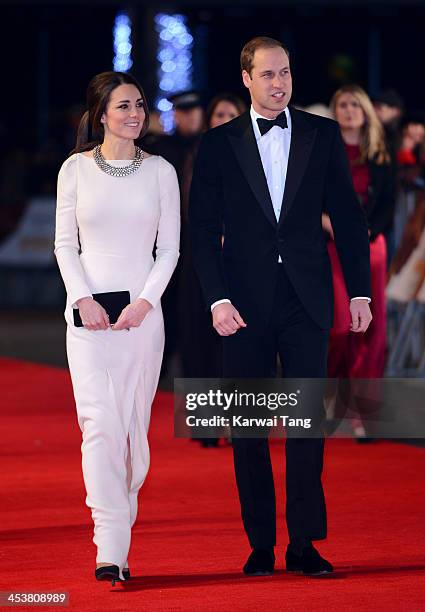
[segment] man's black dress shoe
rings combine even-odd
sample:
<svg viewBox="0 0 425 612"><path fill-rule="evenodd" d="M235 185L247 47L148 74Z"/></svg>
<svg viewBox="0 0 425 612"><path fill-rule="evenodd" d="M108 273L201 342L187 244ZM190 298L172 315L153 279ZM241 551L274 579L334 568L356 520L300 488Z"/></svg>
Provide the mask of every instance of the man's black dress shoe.
<svg viewBox="0 0 425 612"><path fill-rule="evenodd" d="M326 559L325 560L313 546L304 548L302 555L297 555L288 548L285 556L287 572L299 572L307 576L323 576L333 572L333 566Z"/></svg>
<svg viewBox="0 0 425 612"><path fill-rule="evenodd" d="M268 549L253 549L246 563L243 568L244 573L249 576L263 576L272 575L274 571L275 556L272 548Z"/></svg>

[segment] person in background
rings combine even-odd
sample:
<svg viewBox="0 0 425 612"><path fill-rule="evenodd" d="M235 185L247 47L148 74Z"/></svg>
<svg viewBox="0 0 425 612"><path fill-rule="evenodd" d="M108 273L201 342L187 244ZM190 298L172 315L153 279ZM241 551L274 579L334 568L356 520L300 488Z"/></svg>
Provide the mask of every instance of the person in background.
<svg viewBox="0 0 425 612"><path fill-rule="evenodd" d="M398 93L393 89L385 89L378 96L374 98L373 102L376 113L383 127L387 149L393 163L396 161L397 152L401 143L401 128L400 123L404 113L404 104L402 99Z"/></svg>
<svg viewBox="0 0 425 612"><path fill-rule="evenodd" d="M400 147L397 152L397 161L398 165L403 167L408 166L419 166L423 162L421 150L425 142L425 125L422 117L418 116L410 116L412 117L407 117L403 123L401 141Z"/></svg>
<svg viewBox="0 0 425 612"><path fill-rule="evenodd" d="M386 148L383 130L369 97L363 89L355 85L349 85L341 88L335 93L331 101L331 108L340 126L345 148L349 161L354 188L367 218L369 230L372 295L371 307L373 319L366 334L350 334L350 319L347 315L347 306L349 300L340 262L336 249L332 224L327 214L322 215L322 225L329 238L327 246L332 266L334 293L334 322L330 337L328 361L328 376L332 378L381 378L384 371L386 344L386 316L385 295L386 273L386 245L383 233L392 221L395 201L395 178L389 155ZM353 424L354 432L357 437L365 437L365 431L361 422L356 420Z"/></svg>
<svg viewBox="0 0 425 612"><path fill-rule="evenodd" d="M151 137L145 147L148 152L164 157L176 170L181 192L188 162L188 158L193 160L193 153L197 148L201 134L204 129L204 112L200 94L195 90L181 92L170 96L169 101L173 103L175 128L173 134L163 134L156 137ZM181 287L182 261L180 260L173 276L164 294L162 302L164 315L166 343L164 353L162 376L173 370L173 365L175 357L181 356L179 332L178 311L177 305L180 299ZM184 243L184 226L181 239Z"/></svg>
<svg viewBox="0 0 425 612"><path fill-rule="evenodd" d="M211 314L206 310L199 281L193 266L190 242L188 235L188 201L196 148L188 155L182 185L182 221L181 244L181 283L179 299L179 329L180 347L182 362L182 373L184 378L217 378L221 376L221 343L220 338L211 325ZM209 104L206 114L206 120L207 130L217 127L237 117L247 109L244 102L238 97L230 93L223 93L214 97ZM198 438L203 447L217 447L219 442L218 438Z"/></svg>
<svg viewBox="0 0 425 612"><path fill-rule="evenodd" d="M173 104L175 128L171 134L167 134L159 135L155 142L150 143L149 152L161 155L175 167L178 176L180 187L181 185L187 156L199 142L200 136L204 129L205 124L204 111L202 104L201 97L198 92L192 90L175 94L169 97L169 101Z"/></svg>
<svg viewBox="0 0 425 612"><path fill-rule="evenodd" d="M393 89L386 89L378 96L373 101L375 110L382 125L384 130L386 144L393 168L393 172L397 174L397 156L402 140L401 122L404 114L404 104L402 99L398 93ZM396 252L396 238L394 230L394 224L395 218L384 233L387 249L387 269L389 269Z"/></svg>
<svg viewBox="0 0 425 612"><path fill-rule="evenodd" d="M230 121L246 111L246 106L242 99L235 95L230 93L221 93L214 97L209 103L206 114L206 119L207 129L212 129Z"/></svg>

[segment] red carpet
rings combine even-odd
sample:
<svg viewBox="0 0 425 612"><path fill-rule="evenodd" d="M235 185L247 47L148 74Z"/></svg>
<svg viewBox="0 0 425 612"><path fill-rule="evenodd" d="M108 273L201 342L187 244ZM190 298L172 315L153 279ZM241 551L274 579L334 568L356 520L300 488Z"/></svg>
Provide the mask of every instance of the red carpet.
<svg viewBox="0 0 425 612"><path fill-rule="evenodd" d="M230 448L201 450L197 443L173 438L171 395L159 393L153 412L151 432L152 467L140 497L139 519L134 531L130 566L135 579L112 589L109 583L96 583L93 576L95 554L90 514L84 503L84 492L80 466L80 433L76 419L69 376L65 370L2 359L0 363L1 421L0 591L69 591L71 610L221 611L261 611L352 610L425 611L425 449L387 442L363 446L342 439L327 442L325 482L329 514L329 539L318 547L335 565L337 570L333 579L308 579L283 572L283 555L286 542L283 515L283 442L271 443L279 503L278 510L279 521L276 575L265 578L244 578L240 570L249 551L240 522Z"/></svg>

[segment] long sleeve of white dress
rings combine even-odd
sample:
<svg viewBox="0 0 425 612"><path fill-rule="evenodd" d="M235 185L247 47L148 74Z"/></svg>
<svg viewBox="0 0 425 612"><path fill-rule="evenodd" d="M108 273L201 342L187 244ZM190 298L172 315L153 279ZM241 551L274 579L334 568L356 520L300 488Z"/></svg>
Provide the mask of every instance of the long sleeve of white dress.
<svg viewBox="0 0 425 612"><path fill-rule="evenodd" d="M160 214L156 245L156 257L154 265L150 272L143 289L138 297L145 299L155 307L159 301L170 279L178 261L179 253L180 227L180 195L176 172L173 166L160 157L158 167L158 176L160 195Z"/></svg>
<svg viewBox="0 0 425 612"><path fill-rule="evenodd" d="M87 283L79 254L80 247L78 235L78 227L76 217L77 189L77 160L75 154L65 161L61 168L58 176L57 189L56 230L54 251L70 303L73 305L81 298L93 295Z"/></svg>

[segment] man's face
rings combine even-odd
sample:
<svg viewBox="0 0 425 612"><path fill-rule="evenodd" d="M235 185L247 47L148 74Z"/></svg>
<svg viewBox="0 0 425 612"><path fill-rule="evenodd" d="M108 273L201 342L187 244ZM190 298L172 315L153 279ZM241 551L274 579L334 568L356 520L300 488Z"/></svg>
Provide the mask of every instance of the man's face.
<svg viewBox="0 0 425 612"><path fill-rule="evenodd" d="M174 117L177 129L182 136L190 136L198 134L202 131L204 118L202 106L188 109L175 109Z"/></svg>
<svg viewBox="0 0 425 612"><path fill-rule="evenodd" d="M249 89L253 106L258 113L270 119L274 119L278 115L286 108L290 100L292 92L292 78L290 70L289 59L284 50L280 47L263 49L257 49L254 54L252 71L250 76L247 71L243 70L242 75L244 85Z"/></svg>

